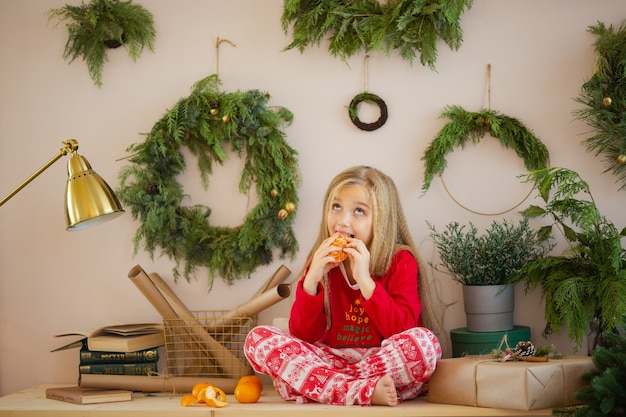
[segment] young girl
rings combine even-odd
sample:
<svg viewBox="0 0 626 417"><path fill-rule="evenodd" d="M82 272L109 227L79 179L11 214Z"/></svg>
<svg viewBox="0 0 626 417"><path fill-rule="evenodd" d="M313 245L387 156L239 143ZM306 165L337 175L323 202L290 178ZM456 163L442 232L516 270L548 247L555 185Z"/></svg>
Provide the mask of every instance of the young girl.
<svg viewBox="0 0 626 417"><path fill-rule="evenodd" d="M387 175L371 167L360 166L346 169L332 180L326 193L318 239L298 281L289 321L289 333L270 326L259 326L251 330L246 339L244 348L245 354L255 371L272 376L279 395L285 400L350 405L397 405L400 400L413 398L421 393L423 384L431 375L441 354L441 348L435 334L421 326L421 303L418 293L418 270L417 253L408 228L395 184ZM338 235L346 235L346 248L332 246ZM334 254L339 250L348 255L344 262L337 262Z"/></svg>

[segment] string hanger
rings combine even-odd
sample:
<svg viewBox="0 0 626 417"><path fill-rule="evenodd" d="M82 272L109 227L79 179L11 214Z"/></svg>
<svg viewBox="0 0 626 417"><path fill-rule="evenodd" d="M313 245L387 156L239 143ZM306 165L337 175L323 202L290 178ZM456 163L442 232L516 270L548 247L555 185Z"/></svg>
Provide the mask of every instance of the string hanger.
<svg viewBox="0 0 626 417"><path fill-rule="evenodd" d="M489 62L487 65L487 92L488 106L488 110L491 110L491 65Z"/></svg>
<svg viewBox="0 0 626 417"><path fill-rule="evenodd" d="M236 44L227 39L222 39L218 36L216 40L216 45L215 43L216 51L216 58L215 62L216 62L215 74L219 76L219 51L221 43L226 42L230 44L231 46L236 47Z"/></svg>
<svg viewBox="0 0 626 417"><path fill-rule="evenodd" d="M370 55L366 54L364 58L364 62L363 75L364 79L363 81L364 85L363 86L363 90L364 92L368 92L369 76L369 61Z"/></svg>

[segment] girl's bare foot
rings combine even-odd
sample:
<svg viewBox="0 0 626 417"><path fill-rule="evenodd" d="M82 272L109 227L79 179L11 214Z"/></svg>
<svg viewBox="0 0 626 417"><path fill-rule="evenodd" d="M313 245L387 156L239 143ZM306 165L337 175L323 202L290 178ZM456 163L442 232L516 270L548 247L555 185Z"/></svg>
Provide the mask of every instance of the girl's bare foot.
<svg viewBox="0 0 626 417"><path fill-rule="evenodd" d="M371 405L378 405L395 406L398 404L398 400L395 385L392 379L389 375L386 375L380 379L376 385L371 399Z"/></svg>

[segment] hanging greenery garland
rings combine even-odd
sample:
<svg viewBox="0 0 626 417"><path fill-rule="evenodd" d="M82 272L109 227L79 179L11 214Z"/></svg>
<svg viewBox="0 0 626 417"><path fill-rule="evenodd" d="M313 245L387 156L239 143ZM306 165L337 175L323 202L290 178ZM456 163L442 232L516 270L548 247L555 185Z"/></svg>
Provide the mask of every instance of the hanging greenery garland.
<svg viewBox="0 0 626 417"><path fill-rule="evenodd" d="M626 20L616 29L612 25L607 27L601 22L588 28L589 32L599 36L595 43L596 61L596 71L583 85L580 94L575 100L587 107L575 112L577 118L584 121L598 131L595 135L585 140L586 147L589 152L594 152L597 157L602 153L605 157L605 172L611 172L618 177L617 182L621 182L621 189L626 189L626 40Z"/></svg>
<svg viewBox="0 0 626 417"><path fill-rule="evenodd" d="M141 222L134 239L136 252L142 241L146 251L153 255L160 248L161 252L176 262L173 274L177 280L180 276L180 266L184 265L183 275L188 282L196 267L208 267L210 288L217 273L229 284L248 276L260 265L271 263L275 249L280 249L280 256L296 256L297 244L292 227L298 202L297 188L300 180L296 151L287 144L280 126L293 120L293 114L285 108L268 108L269 95L256 90L242 92L224 93L218 90L219 78L212 75L194 84L190 97L182 98L155 124L144 142L129 147L131 165L121 169L119 197L130 209L134 218ZM247 193L255 181L258 204L248 212L243 224L237 227L210 226L209 221L211 209L203 205L184 206L183 202L186 196L176 177L187 168L180 148L185 147L197 157L203 184L206 189L213 162L223 163L228 157L225 144L230 144L231 151L246 159L239 183L239 192Z"/></svg>
<svg viewBox="0 0 626 417"><path fill-rule="evenodd" d="M302 53L308 45L317 45L329 35L330 39L329 51L333 55L346 59L358 52L383 51L388 54L393 50L397 50L402 58L412 63L418 52L421 64L434 70L437 57L436 44L440 38L452 49L457 50L462 42L462 31L459 24L461 14L472 6L473 0L396 0L392 1L364 0L355 1L335 0L285 0L281 23L286 34L292 25L293 41L285 49L298 48Z"/></svg>
<svg viewBox="0 0 626 417"><path fill-rule="evenodd" d="M435 175L442 174L447 164L446 155L458 146L463 147L470 141L476 144L487 133L500 141L502 147L513 149L519 157L523 159L525 167L529 170L535 170L548 167L549 161L549 153L545 145L526 127L518 120L491 110L482 110L478 112L469 112L458 106L446 106L441 114L440 118L446 117L452 119L441 130L426 150L422 158L425 163L425 174L422 188L423 194L427 191Z"/></svg>
<svg viewBox="0 0 626 417"><path fill-rule="evenodd" d="M388 116L388 109L386 104L383 99L376 95L368 92L364 92L356 95L352 100L348 109L350 118L353 124L362 130L369 131L375 130L381 127L386 123ZM375 122L369 123L362 122L359 118L358 113L358 105L363 102L375 104L379 108L380 114L379 118Z"/></svg>

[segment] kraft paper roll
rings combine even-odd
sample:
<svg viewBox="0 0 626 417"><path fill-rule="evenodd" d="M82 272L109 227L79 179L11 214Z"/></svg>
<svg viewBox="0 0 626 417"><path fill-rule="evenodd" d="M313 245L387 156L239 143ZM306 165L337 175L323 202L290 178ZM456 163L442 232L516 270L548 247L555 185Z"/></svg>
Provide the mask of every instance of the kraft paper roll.
<svg viewBox="0 0 626 417"><path fill-rule="evenodd" d="M158 312L166 319L181 319L192 341L193 350L199 350L206 355L213 358L215 362L225 376L236 377L249 373L249 366L238 358L229 350L211 336L198 320L159 276L153 273L149 276L138 264L130 270L128 275L131 280L148 299Z"/></svg>
<svg viewBox="0 0 626 417"><path fill-rule="evenodd" d="M191 392L194 385L200 382L208 382L221 389L227 394L232 394L239 379L229 378L184 377L180 376L166 376L162 375L148 376L122 375L94 374L81 374L79 385L85 388L116 389L123 389L144 392L167 392L176 393Z"/></svg>

